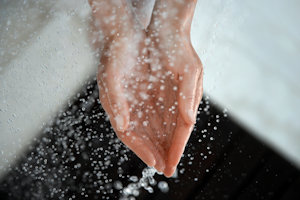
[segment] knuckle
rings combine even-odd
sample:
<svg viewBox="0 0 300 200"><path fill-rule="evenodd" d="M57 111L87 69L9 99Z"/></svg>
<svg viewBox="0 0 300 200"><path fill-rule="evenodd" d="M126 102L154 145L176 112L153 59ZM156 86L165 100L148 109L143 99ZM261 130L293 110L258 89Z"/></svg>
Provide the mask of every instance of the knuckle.
<svg viewBox="0 0 300 200"><path fill-rule="evenodd" d="M203 64L198 56L198 63L197 61L198 64L196 66L199 70L202 75L203 71Z"/></svg>
<svg viewBox="0 0 300 200"><path fill-rule="evenodd" d="M98 76L100 73L100 75L104 73L107 73L108 70L107 69L106 65L105 65L101 63L98 65Z"/></svg>
<svg viewBox="0 0 300 200"><path fill-rule="evenodd" d="M193 65L194 66L190 68L190 73L194 75L195 75L199 74L200 70L197 66Z"/></svg>
<svg viewBox="0 0 300 200"><path fill-rule="evenodd" d="M101 83L103 84L103 82L105 82L107 77L108 77L109 74L106 68L104 67L99 67L97 75L98 86L100 82Z"/></svg>
<svg viewBox="0 0 300 200"><path fill-rule="evenodd" d="M184 100L188 101L189 102L194 100L194 95L190 94L185 94L187 95L183 95L182 98Z"/></svg>
<svg viewBox="0 0 300 200"><path fill-rule="evenodd" d="M193 101L194 98L195 97L190 95L186 97L187 101Z"/></svg>
<svg viewBox="0 0 300 200"><path fill-rule="evenodd" d="M197 76L200 74L202 74L203 68L203 66L201 62L196 65L193 65L193 67L191 67L191 73Z"/></svg>
<svg viewBox="0 0 300 200"><path fill-rule="evenodd" d="M107 102L107 98L103 91L100 91L99 94L99 98L102 105L104 103Z"/></svg>
<svg viewBox="0 0 300 200"><path fill-rule="evenodd" d="M197 66L199 70L200 74L203 74L203 66L201 61L198 66Z"/></svg>

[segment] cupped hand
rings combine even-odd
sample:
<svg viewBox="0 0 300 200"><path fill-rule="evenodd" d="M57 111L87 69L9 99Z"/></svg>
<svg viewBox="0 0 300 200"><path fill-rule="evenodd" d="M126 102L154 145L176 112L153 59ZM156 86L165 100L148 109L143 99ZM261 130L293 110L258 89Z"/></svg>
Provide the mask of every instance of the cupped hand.
<svg viewBox="0 0 300 200"><path fill-rule="evenodd" d="M122 0L107 1L103 0L91 1L93 16L93 24L92 41L95 47L99 49L100 53L100 61L98 73L98 81L100 100L104 109L109 116L111 124L121 141L133 151L149 166L154 166L158 171L163 171L165 167L164 160L159 149L161 147L158 138L164 133L163 124L156 110L156 103L153 97L153 83L157 80L150 73L147 45L147 41L145 32L134 18L127 4Z"/></svg>
<svg viewBox="0 0 300 200"><path fill-rule="evenodd" d="M150 142L140 132L144 130L140 128L141 120L143 119L138 111L139 107L140 98L144 98L147 94L142 95L139 91L139 87L141 87L143 82L147 79L148 64L142 61L148 52L143 49L143 42L145 34L138 26L132 15L131 11L124 0L115 0L111 1L101 0L91 0L90 2L93 17L92 24L93 29L91 34L92 42L100 54L100 60L98 72L98 81L100 101L104 109L108 115L111 123L118 137L148 165L152 166L156 165L156 159L153 153L153 148Z"/></svg>
<svg viewBox="0 0 300 200"><path fill-rule="evenodd" d="M180 9L181 3L165 0L157 1L149 28L146 32L140 28L130 9L124 0L107 1L103 0L90 1L93 13L93 43L101 52L98 76L98 81L101 104L109 116L112 125L119 138L148 165L154 167L168 176L173 174L182 154L194 124L196 113L202 94L202 68L201 63L191 45L189 38L189 29L195 2L191 0L188 9ZM175 20L171 20L166 15L170 15ZM171 9L171 14L166 8Z"/></svg>
<svg viewBox="0 0 300 200"><path fill-rule="evenodd" d="M157 99L163 98L162 106L168 109L164 109L161 114L163 120L169 126L165 129L167 136L160 139L160 143L165 147L163 154L166 166L164 172L165 176L171 176L174 172L183 152L196 120L197 111L203 92L202 81L203 75L202 64L200 60L192 46L190 39L190 31L192 18L196 4L196 0L184 0L180 1L168 0L157 0L155 6L147 35L150 40L149 50L151 75L158 78L157 88L164 88L157 93Z"/></svg>

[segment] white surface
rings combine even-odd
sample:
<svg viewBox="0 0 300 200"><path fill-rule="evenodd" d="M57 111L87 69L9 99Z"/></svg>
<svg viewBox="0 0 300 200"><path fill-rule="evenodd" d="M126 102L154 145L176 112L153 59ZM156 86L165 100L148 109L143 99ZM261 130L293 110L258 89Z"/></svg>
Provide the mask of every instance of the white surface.
<svg viewBox="0 0 300 200"><path fill-rule="evenodd" d="M49 19L37 17L32 17L38 15L38 11L31 8L21 8L19 3L16 5L9 5L8 10L19 15L8 13L7 20L16 21L18 17L30 16L31 18L35 18L24 31L22 25L18 23L9 25L7 37L2 37L5 33L6 29L1 29L1 50L4 45L5 47L4 51L8 50L12 51L17 48L16 54L10 55L10 59L1 60L0 85L0 176L16 159L18 154L25 150L27 146L40 131L43 125L51 120L55 113L66 104L68 99L73 96L79 87L87 80L89 76L96 73L95 62L88 40L88 26L89 6L83 1L78 1L77 5L73 3L72 5L58 3L52 8L45 3L41 5L44 13L47 14L51 12L50 8L55 10L55 14L51 15ZM8 37L9 35L13 35L21 40L17 41ZM23 46L22 42L29 42ZM21 33L28 33L27 36ZM9 52L6 52L5 59ZM29 34L33 34L31 39ZM23 40L24 37L28 39Z"/></svg>
<svg viewBox="0 0 300 200"><path fill-rule="evenodd" d="M282 1L278 0L246 0L242 1L234 0L198 0L198 3L192 29L192 41L205 66L204 88L206 93L210 95L214 101L227 108L232 115L241 123L252 130L256 136L263 139L300 166L300 129L297 116L300 111L299 101L300 93L299 69L300 30L298 22L300 15L299 3L295 0ZM66 0L52 4L43 2L22 4L23 2L13 0L3 6L3 0L0 6L0 143L0 174L4 172L26 146L39 132L44 122L48 122L53 116L75 92L90 75L95 73L96 61L93 57L87 38L89 8L85 0L70 1Z"/></svg>
<svg viewBox="0 0 300 200"><path fill-rule="evenodd" d="M250 129L257 137L262 139L300 167L300 124L298 118L300 111L300 60L299 56L300 50L300 1L290 0L285 1L275 0L254 1L250 0L245 1L199 0L192 31L192 40L198 53L204 62L204 88L206 93L222 107L228 108L230 114L242 124Z"/></svg>

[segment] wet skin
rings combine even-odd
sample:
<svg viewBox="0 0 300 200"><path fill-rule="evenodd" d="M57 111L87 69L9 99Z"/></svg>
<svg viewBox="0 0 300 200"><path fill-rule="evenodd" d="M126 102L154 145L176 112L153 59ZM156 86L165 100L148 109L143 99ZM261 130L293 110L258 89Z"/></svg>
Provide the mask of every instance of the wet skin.
<svg viewBox="0 0 300 200"><path fill-rule="evenodd" d="M203 75L201 62L191 44L190 37L190 28L196 1L190 0L157 0L154 7L148 28L145 30L134 16L130 7L125 0L115 0L111 1L101 0L90 0L93 18L92 23L93 30L91 34L91 41L100 54L99 59L98 81L101 104L109 116L111 124L120 140L139 156L148 166L153 166L167 176L172 176L179 162L195 122L197 111L202 95L202 79Z"/></svg>

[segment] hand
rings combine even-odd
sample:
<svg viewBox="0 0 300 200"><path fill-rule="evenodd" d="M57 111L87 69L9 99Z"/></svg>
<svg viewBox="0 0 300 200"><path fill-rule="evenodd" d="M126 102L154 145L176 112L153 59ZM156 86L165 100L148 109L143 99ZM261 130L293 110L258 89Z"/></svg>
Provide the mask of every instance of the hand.
<svg viewBox="0 0 300 200"><path fill-rule="evenodd" d="M164 18L165 14L159 11L165 3L169 3L170 8L178 9L178 6L169 1L159 1L155 8L157 15L152 17L152 22L146 35L132 15L128 7L123 0L108 1L101 0L90 2L93 10L94 43L97 48L101 47L101 54L98 77L101 104L110 117L111 123L119 138L149 166L153 166L159 171L163 171L167 177L172 175L181 156L193 126L197 109L202 95L202 72L201 63L189 41L189 31L181 25L181 21L173 22L171 27ZM164 27L169 26L169 32L160 31L159 35L154 34L158 31L157 22L161 23ZM169 45L168 37L173 34L177 39L175 48ZM175 50L174 56L181 56L180 59L171 56L166 52ZM183 29L179 34L175 34L178 27ZM188 54L184 57L180 52L184 52ZM187 21L188 17L184 16L183 21Z"/></svg>
<svg viewBox="0 0 300 200"><path fill-rule="evenodd" d="M142 93L138 91L143 82L147 79L148 64L140 60L147 55L147 51L143 50L143 42L146 34L140 29L137 29L138 25L134 19L131 12L126 3L122 0L107 1L105 0L95 0L90 2L92 8L93 18L92 25L93 29L92 34L92 43L101 53L98 74L98 82L100 98L101 103L104 109L110 118L112 126L120 139L125 144L141 158L148 166L156 166L156 161L151 144L147 139L143 138L144 135L143 130L140 126L144 117L141 117L142 107L136 104L148 94L141 95Z"/></svg>
<svg viewBox="0 0 300 200"><path fill-rule="evenodd" d="M151 74L159 80L156 84L155 88L165 88L157 93L156 99L163 99L162 104L165 109L159 114L167 125L165 132L166 136L159 139L160 144L164 146L162 154L165 161L165 166L164 175L171 176L174 172L186 145L196 119L197 111L203 92L202 82L203 74L201 61L194 50L190 41L190 30L194 9L196 5L196 1L188 0L183 1L165 0L157 0L155 6L147 35L150 39L149 51L151 63L150 64Z"/></svg>

